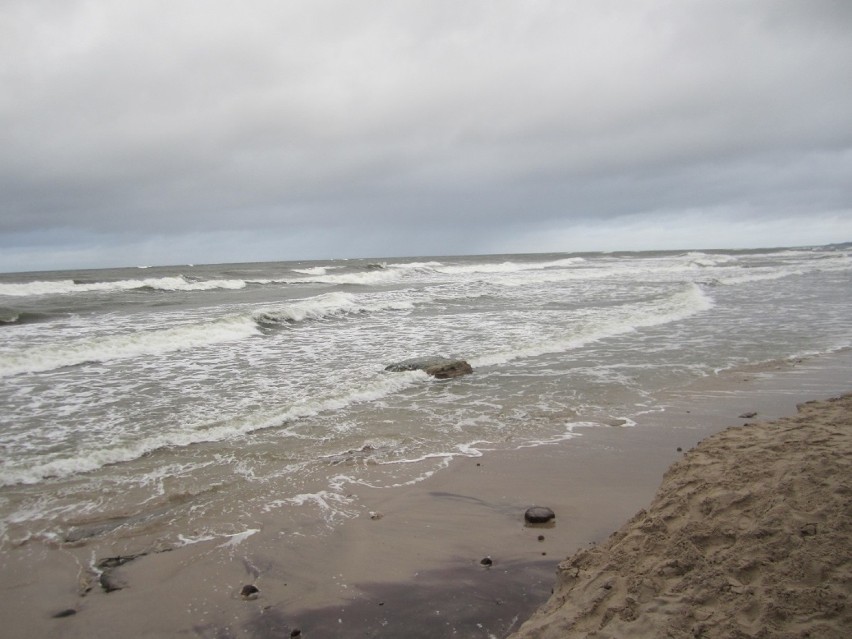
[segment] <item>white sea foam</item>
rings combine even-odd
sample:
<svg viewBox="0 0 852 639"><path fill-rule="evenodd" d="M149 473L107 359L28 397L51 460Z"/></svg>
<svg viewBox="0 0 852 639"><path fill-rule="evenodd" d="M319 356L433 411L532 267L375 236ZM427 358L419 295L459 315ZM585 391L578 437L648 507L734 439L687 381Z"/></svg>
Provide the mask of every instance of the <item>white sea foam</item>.
<svg viewBox="0 0 852 639"><path fill-rule="evenodd" d="M178 541L177 546L179 547L186 546L213 540L217 538L215 535L209 534L203 534L198 536L192 537L187 537L181 534L177 536Z"/></svg>
<svg viewBox="0 0 852 639"><path fill-rule="evenodd" d="M45 461L40 464L21 466L10 464L0 467L0 485L7 485L36 483L48 477L64 477L96 470L107 465L134 460L159 449L188 446L199 443L221 441L271 427L280 427L289 422L318 415L324 412L340 410L350 405L374 401L427 380L428 376L421 371L410 371L391 375L381 374L362 384L333 395L308 399L275 409L258 411L248 415L223 419L216 423L174 425L179 429L170 431L165 430L147 437L137 437L124 441L119 440L111 446L85 450L73 456ZM287 437L287 432L281 431L278 436Z"/></svg>
<svg viewBox="0 0 852 639"><path fill-rule="evenodd" d="M322 517L329 525L333 525L337 520L358 517L358 512L350 507L353 499L333 490L322 490L315 493L304 493L282 500L283 504L299 506L312 505L318 508Z"/></svg>
<svg viewBox="0 0 852 639"><path fill-rule="evenodd" d="M41 372L91 362L100 362L193 349L247 338L259 334L257 324L248 317L233 316L200 324L189 324L172 328L103 336L96 336L29 347L0 353L0 377L28 373Z"/></svg>
<svg viewBox="0 0 852 639"><path fill-rule="evenodd" d="M229 539L218 547L222 548L233 548L237 546L247 539L260 531L260 529L248 529L239 533L223 535Z"/></svg>
<svg viewBox="0 0 852 639"><path fill-rule="evenodd" d="M563 338L554 339L517 345L513 348L472 358L470 362L474 367L498 365L522 358L562 352L579 348L587 344L642 328L666 324L682 320L713 307L714 301L695 284L688 284L679 291L661 299L607 308L597 316L577 326L573 332Z"/></svg>

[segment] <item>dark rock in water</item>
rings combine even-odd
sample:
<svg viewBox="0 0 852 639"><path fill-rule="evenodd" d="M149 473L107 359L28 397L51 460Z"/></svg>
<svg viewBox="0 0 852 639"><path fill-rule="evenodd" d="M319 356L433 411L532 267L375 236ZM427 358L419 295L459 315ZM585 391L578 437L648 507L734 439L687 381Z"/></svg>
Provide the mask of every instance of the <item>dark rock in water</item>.
<svg viewBox="0 0 852 639"><path fill-rule="evenodd" d="M244 599L250 600L258 597L259 593L259 589L252 584L248 584L243 586L240 592L240 596Z"/></svg>
<svg viewBox="0 0 852 639"><path fill-rule="evenodd" d="M299 637L301 636L301 630L297 628L293 629L290 633L290 637L292 638Z"/></svg>
<svg viewBox="0 0 852 639"><path fill-rule="evenodd" d="M78 610L69 608L56 613L51 618L63 618L72 616L76 614Z"/></svg>
<svg viewBox="0 0 852 639"><path fill-rule="evenodd" d="M739 418L745 419L749 419L754 418L757 414L757 412L751 411L750 412L746 412L740 415L739 414Z"/></svg>
<svg viewBox="0 0 852 639"><path fill-rule="evenodd" d="M555 514L551 509L546 507L535 506L526 510L525 515L525 519L527 523L538 524L547 523L555 518Z"/></svg>
<svg viewBox="0 0 852 639"><path fill-rule="evenodd" d="M128 555L121 555L113 557L109 557L98 560L95 565L98 569L114 568L125 564L138 558L146 555L148 553L138 553L140 554Z"/></svg>
<svg viewBox="0 0 852 639"><path fill-rule="evenodd" d="M484 557L480 562L480 564L484 566L489 567L493 565L493 560L489 557Z"/></svg>
<svg viewBox="0 0 852 639"><path fill-rule="evenodd" d="M545 536L543 535L539 535L538 537L538 541L543 541L545 540Z"/></svg>
<svg viewBox="0 0 852 639"><path fill-rule="evenodd" d="M126 587L127 584L114 573L112 569L105 569L100 575L98 579L100 585L104 592L109 593L120 590Z"/></svg>
<svg viewBox="0 0 852 639"><path fill-rule="evenodd" d="M102 558L95 563L95 567L102 571L98 577L98 581L102 589L107 593L113 592L125 588L127 584L115 573L115 569L140 557L144 556L149 553L143 553Z"/></svg>
<svg viewBox="0 0 852 639"><path fill-rule="evenodd" d="M423 357L410 359L387 366L385 370L391 372L400 372L417 370L421 370L434 377L441 379L445 379L457 377L472 373L473 370L469 363L461 359L453 359L437 356Z"/></svg>
<svg viewBox="0 0 852 639"><path fill-rule="evenodd" d="M457 360L444 364L434 366L424 369L426 373L438 379L448 379L471 374L473 370L469 363L463 360Z"/></svg>

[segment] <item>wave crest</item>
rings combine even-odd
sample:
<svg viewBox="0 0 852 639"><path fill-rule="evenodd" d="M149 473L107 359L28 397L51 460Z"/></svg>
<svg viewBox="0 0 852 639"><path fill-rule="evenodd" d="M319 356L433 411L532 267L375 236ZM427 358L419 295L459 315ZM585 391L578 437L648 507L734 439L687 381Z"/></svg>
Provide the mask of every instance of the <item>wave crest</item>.
<svg viewBox="0 0 852 639"><path fill-rule="evenodd" d="M181 275L170 277L137 279L96 282L86 282L70 280L34 281L23 283L0 283L0 296L26 297L56 295L70 295L91 292L113 292L143 289L163 291L200 291L220 289L241 289L247 285L245 280L192 280Z"/></svg>

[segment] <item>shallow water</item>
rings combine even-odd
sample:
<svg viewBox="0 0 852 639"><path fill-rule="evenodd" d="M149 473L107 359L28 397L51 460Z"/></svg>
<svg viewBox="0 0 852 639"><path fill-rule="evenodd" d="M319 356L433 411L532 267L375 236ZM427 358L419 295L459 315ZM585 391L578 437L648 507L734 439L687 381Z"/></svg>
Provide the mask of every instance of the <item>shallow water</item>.
<svg viewBox="0 0 852 639"><path fill-rule="evenodd" d="M0 518L3 545L30 539L79 540L88 536L154 534L175 544L251 531L239 518L270 510L311 509L331 525L355 513L348 494L360 483L382 486L416 481L439 470L452 457L496 447L533 445L574 436L576 427L625 420L655 408L658 395L724 369L833 351L850 346L852 322L852 259L848 250L812 249L738 252L483 256L202 266L0 275ZM420 372L388 373L384 366L410 357L435 354L465 357L476 369L472 376L439 382Z"/></svg>

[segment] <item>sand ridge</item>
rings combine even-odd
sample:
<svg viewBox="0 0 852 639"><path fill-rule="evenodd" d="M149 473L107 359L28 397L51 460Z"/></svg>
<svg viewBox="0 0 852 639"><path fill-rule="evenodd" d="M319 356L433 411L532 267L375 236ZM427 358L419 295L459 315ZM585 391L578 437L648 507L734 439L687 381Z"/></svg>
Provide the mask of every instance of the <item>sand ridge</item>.
<svg viewBox="0 0 852 639"><path fill-rule="evenodd" d="M641 511L603 544L580 551L559 565L559 583L552 597L511 639L537 639L581 637L774 637L848 637L852 622L852 473L852 395L799 405L799 415L770 422L751 423L727 429L704 440L669 469L649 509Z"/></svg>

